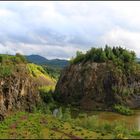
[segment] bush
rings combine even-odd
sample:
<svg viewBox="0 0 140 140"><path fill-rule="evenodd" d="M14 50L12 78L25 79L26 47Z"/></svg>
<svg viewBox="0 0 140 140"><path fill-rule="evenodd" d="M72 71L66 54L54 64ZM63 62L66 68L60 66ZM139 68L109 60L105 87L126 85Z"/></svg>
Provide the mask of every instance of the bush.
<svg viewBox="0 0 140 140"><path fill-rule="evenodd" d="M70 60L70 63L77 63L82 61L83 59L84 61L84 54L82 52L78 51L76 53L76 57L75 58Z"/></svg>
<svg viewBox="0 0 140 140"><path fill-rule="evenodd" d="M57 80L59 79L60 73L61 72L61 68L53 67L47 65L46 67L46 65L42 65L42 66L44 69L50 76L51 77Z"/></svg>
<svg viewBox="0 0 140 140"><path fill-rule="evenodd" d="M14 64L27 63L26 59L23 55L19 54L14 55L16 56L12 55L2 54L0 56L0 63L3 64Z"/></svg>
<svg viewBox="0 0 140 140"><path fill-rule="evenodd" d="M12 73L12 66L6 65L2 65L4 66L0 66L0 76L3 77L10 76Z"/></svg>
<svg viewBox="0 0 140 140"><path fill-rule="evenodd" d="M39 89L41 97L45 103L49 103L55 101L53 99L53 95L52 95L54 90L54 86L41 86L43 87L39 87Z"/></svg>
<svg viewBox="0 0 140 140"><path fill-rule="evenodd" d="M25 57L19 53L16 53L15 57L15 61L19 62L19 63L23 62L24 63L28 62L27 61Z"/></svg>
<svg viewBox="0 0 140 140"><path fill-rule="evenodd" d="M87 116L86 118L86 116L83 118L78 118L74 120L75 124L81 127L91 130L96 130L99 125L99 123L97 117L98 116Z"/></svg>
<svg viewBox="0 0 140 140"><path fill-rule="evenodd" d="M64 111L63 115L62 120L66 121L70 121L71 119L71 113L70 108L66 108Z"/></svg>
<svg viewBox="0 0 140 140"><path fill-rule="evenodd" d="M135 113L127 107L120 105L114 105L113 109L114 107L114 111L115 111L121 114L126 115L133 115Z"/></svg>

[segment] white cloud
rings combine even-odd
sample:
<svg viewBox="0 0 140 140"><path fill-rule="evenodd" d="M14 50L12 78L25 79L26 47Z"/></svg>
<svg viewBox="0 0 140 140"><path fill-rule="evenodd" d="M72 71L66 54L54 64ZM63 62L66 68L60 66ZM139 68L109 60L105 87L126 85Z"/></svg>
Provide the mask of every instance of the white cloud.
<svg viewBox="0 0 140 140"><path fill-rule="evenodd" d="M6 43L4 44L5 45L1 44L0 45L1 53L11 54L15 55L13 54L19 53L28 55L32 54L36 54L36 53L45 57L49 59L58 58L63 59L67 59L72 57L70 56L74 56L77 50L78 50L80 49L76 46L65 46L64 48L60 46L54 45L35 44L19 43L4 42Z"/></svg>
<svg viewBox="0 0 140 140"><path fill-rule="evenodd" d="M117 27L115 28L103 35L100 39L100 40L102 43L103 44L108 44L112 46L121 46L131 50L135 50L137 55L140 57L140 42L139 44L140 40L140 32L134 32L127 30Z"/></svg>
<svg viewBox="0 0 140 140"><path fill-rule="evenodd" d="M140 11L140 2L113 2L105 1L107 2L89 1L88 2L82 1L64 1L66 2L58 1L54 2L50 1L35 1L37 2L29 1L24 2L0 2L0 20L1 18L0 27L0 53L3 53L9 51L9 53L13 53L18 51L27 54L38 54L42 55L46 57L53 58L59 57L60 58L68 58L74 55L76 50L86 50L93 46L99 46L107 44L114 45L120 45L124 46L129 49L132 49L136 51L138 56L140 56L139 46L140 34L140 19L139 15Z"/></svg>

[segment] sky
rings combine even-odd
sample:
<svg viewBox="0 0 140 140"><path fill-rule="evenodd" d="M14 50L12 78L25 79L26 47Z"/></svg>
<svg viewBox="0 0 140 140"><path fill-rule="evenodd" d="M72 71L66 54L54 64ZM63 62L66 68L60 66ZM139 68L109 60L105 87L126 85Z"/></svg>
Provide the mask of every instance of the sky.
<svg viewBox="0 0 140 140"><path fill-rule="evenodd" d="M8 2L1 1L0 4L0 53L4 53L11 54L20 53L26 55L37 54L45 57L49 59L59 58L62 59L70 59L73 55L74 57L77 50L85 52L92 47L103 47L107 44L111 46L121 46L127 49L135 51L138 57L140 57L140 1L87 1L89 2L83 1L30 1Z"/></svg>

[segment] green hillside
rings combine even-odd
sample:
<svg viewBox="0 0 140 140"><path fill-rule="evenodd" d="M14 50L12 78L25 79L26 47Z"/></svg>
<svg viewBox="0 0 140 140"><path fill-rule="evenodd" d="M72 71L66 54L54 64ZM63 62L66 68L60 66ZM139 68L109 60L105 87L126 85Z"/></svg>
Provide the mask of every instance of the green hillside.
<svg viewBox="0 0 140 140"><path fill-rule="evenodd" d="M45 70L43 67L32 63L28 63L28 62L25 57L19 54L16 54L14 57L13 55L1 54L0 57L0 66L1 64L0 71L0 76L2 77L9 76L13 73L18 69L21 70L23 66L25 68L32 78L34 78L37 82L42 81L42 83L46 84L46 86L50 84L50 85L54 85L56 84L56 80L55 77L54 77L46 71Z"/></svg>
<svg viewBox="0 0 140 140"><path fill-rule="evenodd" d="M25 56L28 61L32 63L34 63L40 65L46 65L50 67L56 68L60 68L58 69L62 68L61 69L67 66L69 63L67 60L59 59L51 59L53 60L46 59L46 58L39 55L28 55L30 56Z"/></svg>

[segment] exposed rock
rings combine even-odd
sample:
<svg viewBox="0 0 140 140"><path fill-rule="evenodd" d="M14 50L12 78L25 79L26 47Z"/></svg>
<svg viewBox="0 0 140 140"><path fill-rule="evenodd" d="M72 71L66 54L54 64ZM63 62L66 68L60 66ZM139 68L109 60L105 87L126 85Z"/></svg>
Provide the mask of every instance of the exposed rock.
<svg viewBox="0 0 140 140"><path fill-rule="evenodd" d="M16 66L16 70L12 73L12 75L7 77L1 78L0 79L0 114L4 115L8 113L8 112L20 110L25 110L30 112L33 110L34 106L36 106L40 99L36 84L33 81L28 72L26 68L26 65L18 65L20 66Z"/></svg>
<svg viewBox="0 0 140 140"><path fill-rule="evenodd" d="M1 113L0 116L0 122L4 120L4 117Z"/></svg>
<svg viewBox="0 0 140 140"><path fill-rule="evenodd" d="M59 95L59 99L61 102L68 103L75 105L80 105L82 108L91 110L98 109L111 109L112 105L117 104L121 104L129 106L131 108L135 108L140 107L140 95L139 97L140 89L140 71L137 72L129 75L123 72L118 70L112 62L104 63L97 63L89 61L85 62L87 63L83 63L73 64L63 70L61 74L60 78L56 86L56 88L55 93Z"/></svg>

